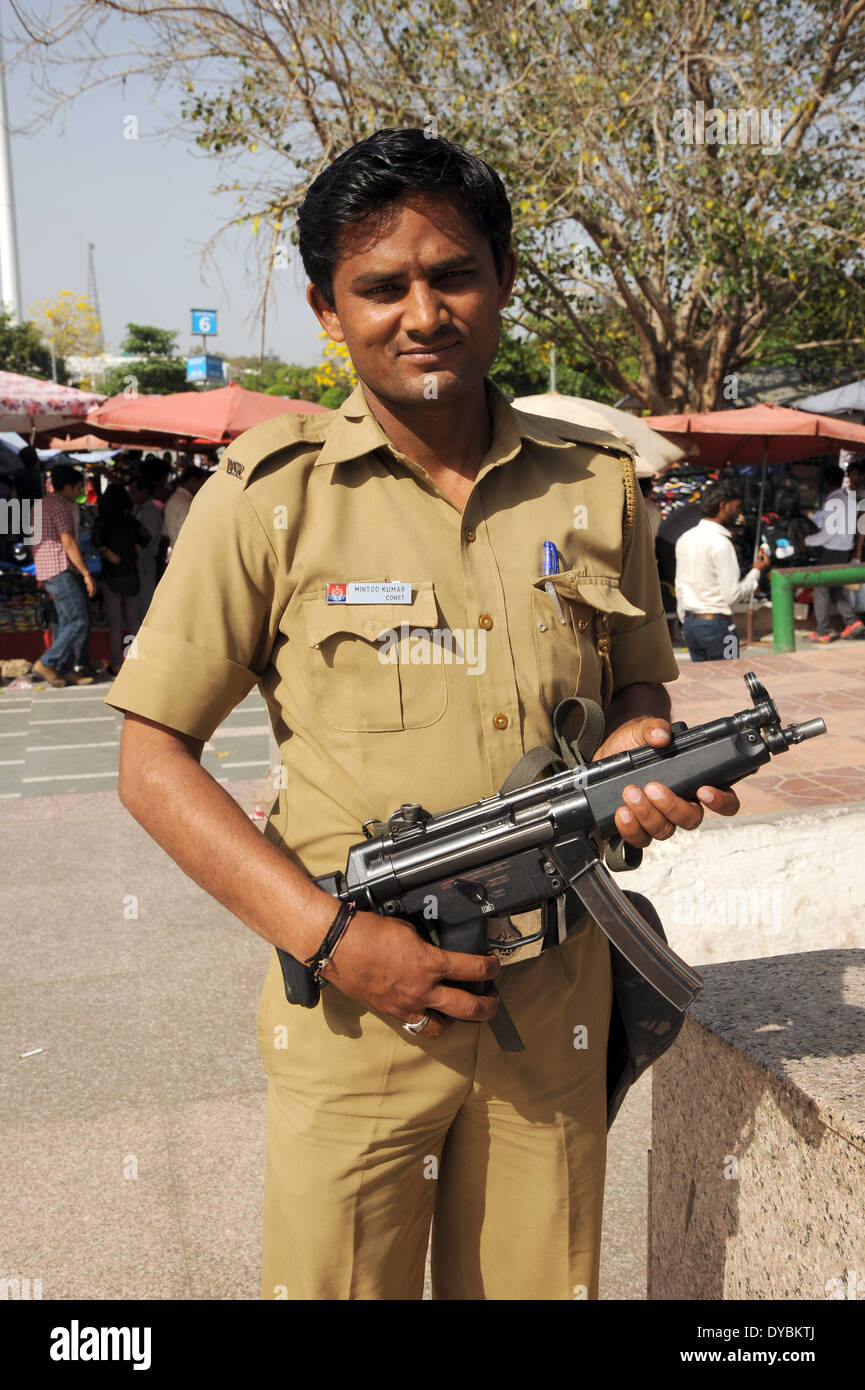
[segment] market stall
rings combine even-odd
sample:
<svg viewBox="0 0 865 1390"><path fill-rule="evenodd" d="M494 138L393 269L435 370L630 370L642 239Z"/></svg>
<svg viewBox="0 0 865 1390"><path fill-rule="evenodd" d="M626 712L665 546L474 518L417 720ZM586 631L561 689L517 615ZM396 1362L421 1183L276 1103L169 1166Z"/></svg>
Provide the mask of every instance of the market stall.
<svg viewBox="0 0 865 1390"><path fill-rule="evenodd" d="M690 517L680 516L678 528L662 525L658 540L668 547L673 533L696 523L696 505L705 483L731 465L743 470L743 523L739 546L742 565L751 565L761 544L768 544L775 564L792 564L808 553L803 540L811 527L808 514L821 500L820 459L842 449L865 452L865 427L843 420L766 403L753 407L676 416L648 417L647 423L672 440L691 442L696 453L665 479L667 494L662 500L668 514L691 507ZM747 639L751 640L754 599L749 608Z"/></svg>

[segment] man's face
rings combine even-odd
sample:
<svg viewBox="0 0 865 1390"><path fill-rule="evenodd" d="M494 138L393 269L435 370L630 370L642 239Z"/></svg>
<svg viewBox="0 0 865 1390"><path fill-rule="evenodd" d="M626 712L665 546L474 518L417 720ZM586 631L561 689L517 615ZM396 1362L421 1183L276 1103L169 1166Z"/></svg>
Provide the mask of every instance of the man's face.
<svg viewBox="0 0 865 1390"><path fill-rule="evenodd" d="M721 504L721 524L728 527L733 526L741 514L741 499L732 499Z"/></svg>
<svg viewBox="0 0 865 1390"><path fill-rule="evenodd" d="M490 243L473 222L458 194L421 192L405 196L389 206L385 220L352 225L342 230L339 258L333 272L334 309L330 309L312 285L307 292L308 301L331 339L346 343L360 380L383 400L404 405L428 399L452 400L464 395L481 381L495 358L499 335L499 312L508 302L517 264L512 250L506 254L501 283L497 279Z"/></svg>

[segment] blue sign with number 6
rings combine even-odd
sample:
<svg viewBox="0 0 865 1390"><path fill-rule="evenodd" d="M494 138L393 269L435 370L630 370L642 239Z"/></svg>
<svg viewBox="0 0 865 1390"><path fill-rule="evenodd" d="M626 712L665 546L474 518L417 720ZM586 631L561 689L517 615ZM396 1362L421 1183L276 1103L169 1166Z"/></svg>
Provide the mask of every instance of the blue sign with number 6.
<svg viewBox="0 0 865 1390"><path fill-rule="evenodd" d="M192 310L192 333L213 336L217 335L217 310Z"/></svg>

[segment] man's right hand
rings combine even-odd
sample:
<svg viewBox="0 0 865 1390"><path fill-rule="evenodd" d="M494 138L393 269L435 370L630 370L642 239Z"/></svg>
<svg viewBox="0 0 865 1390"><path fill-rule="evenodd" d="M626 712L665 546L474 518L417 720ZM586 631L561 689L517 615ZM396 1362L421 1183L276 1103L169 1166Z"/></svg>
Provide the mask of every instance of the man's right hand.
<svg viewBox="0 0 865 1390"><path fill-rule="evenodd" d="M369 912L358 912L350 922L329 965L324 968L324 978L347 996L401 1022L417 1022L428 1009L431 1019L423 1030L423 1038L441 1037L453 1019L483 1023L493 1017L498 1007L498 998L473 994L447 984L450 979L480 982L493 979L502 967L497 957L444 951L423 940L410 923Z"/></svg>
<svg viewBox="0 0 865 1390"><path fill-rule="evenodd" d="M86 592L89 598L94 598L96 591L96 587L92 576L89 571L82 575Z"/></svg>

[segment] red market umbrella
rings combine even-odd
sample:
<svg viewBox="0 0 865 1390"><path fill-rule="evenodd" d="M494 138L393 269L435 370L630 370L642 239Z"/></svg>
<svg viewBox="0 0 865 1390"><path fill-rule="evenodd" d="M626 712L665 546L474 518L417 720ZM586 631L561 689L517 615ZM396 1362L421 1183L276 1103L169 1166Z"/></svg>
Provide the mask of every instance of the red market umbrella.
<svg viewBox="0 0 865 1390"><path fill-rule="evenodd" d="M699 462L709 468L727 464L743 466L763 463L757 519L762 516L767 464L793 462L843 447L865 452L865 427L827 416L794 410L771 403L764 403L748 408L680 415L648 417L646 424L677 442L686 434L697 447ZM748 613L747 643L752 639L753 595ZM755 536L754 560L760 544L760 528L758 523Z"/></svg>
<svg viewBox="0 0 865 1390"><path fill-rule="evenodd" d="M165 446L171 438L204 447L226 444L256 424L283 414L324 412L326 408L305 400L290 399L246 390L234 382L225 387L207 391L191 391L158 396L113 397L88 414L87 425L92 433L116 443L161 443Z"/></svg>
<svg viewBox="0 0 865 1390"><path fill-rule="evenodd" d="M846 448L865 452L865 427L823 415L799 411L769 403L763 403L753 407L691 414L646 417L645 421L651 428L681 444L683 435L690 436L689 442L696 446L700 465L712 469L726 463L745 465L792 462L814 456L833 448Z"/></svg>
<svg viewBox="0 0 865 1390"><path fill-rule="evenodd" d="M34 432L59 429L74 419L81 418L106 398L102 395L15 373L0 371L0 431L19 433L29 438Z"/></svg>

